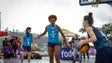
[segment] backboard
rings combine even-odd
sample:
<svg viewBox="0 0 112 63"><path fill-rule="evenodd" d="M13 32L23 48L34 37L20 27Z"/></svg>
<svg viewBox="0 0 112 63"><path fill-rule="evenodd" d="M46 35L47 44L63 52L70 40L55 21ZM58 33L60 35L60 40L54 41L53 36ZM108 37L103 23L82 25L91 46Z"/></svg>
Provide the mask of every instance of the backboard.
<svg viewBox="0 0 112 63"><path fill-rule="evenodd" d="M87 5L97 4L101 4L108 3L106 4L112 3L112 0L79 0L79 4L82 6Z"/></svg>

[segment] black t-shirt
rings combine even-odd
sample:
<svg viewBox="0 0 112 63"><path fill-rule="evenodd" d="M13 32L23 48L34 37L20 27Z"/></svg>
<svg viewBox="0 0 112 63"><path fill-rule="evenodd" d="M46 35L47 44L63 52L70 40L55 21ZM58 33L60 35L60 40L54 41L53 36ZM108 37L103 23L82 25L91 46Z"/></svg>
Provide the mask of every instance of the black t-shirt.
<svg viewBox="0 0 112 63"><path fill-rule="evenodd" d="M11 39L10 42L11 46L14 41L14 39Z"/></svg>
<svg viewBox="0 0 112 63"><path fill-rule="evenodd" d="M8 43L5 39L3 42L3 47L6 46L8 46Z"/></svg>

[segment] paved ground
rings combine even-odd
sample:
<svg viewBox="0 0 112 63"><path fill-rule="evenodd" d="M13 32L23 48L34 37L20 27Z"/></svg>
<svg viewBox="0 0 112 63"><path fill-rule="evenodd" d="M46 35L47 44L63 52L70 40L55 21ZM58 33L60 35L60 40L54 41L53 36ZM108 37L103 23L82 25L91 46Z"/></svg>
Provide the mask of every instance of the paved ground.
<svg viewBox="0 0 112 63"><path fill-rule="evenodd" d="M0 63L20 63L20 59L5 59L7 60L0 59ZM49 61L48 57L45 57L41 60L37 59L33 59L32 58L31 63L49 63ZM95 59L94 61L95 57L93 56L91 56L88 62L88 60L82 60L82 63L94 63ZM61 63L72 63L72 61L68 60L70 61L66 60L61 60ZM25 59L23 63L28 63L27 59L26 61ZM80 63L78 61L75 63Z"/></svg>

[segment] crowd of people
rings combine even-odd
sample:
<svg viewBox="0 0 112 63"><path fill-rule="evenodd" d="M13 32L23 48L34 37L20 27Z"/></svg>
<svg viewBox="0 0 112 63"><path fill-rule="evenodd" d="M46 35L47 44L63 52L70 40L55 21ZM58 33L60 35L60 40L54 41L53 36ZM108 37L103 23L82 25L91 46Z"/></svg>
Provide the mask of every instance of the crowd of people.
<svg viewBox="0 0 112 63"><path fill-rule="evenodd" d="M76 55L78 55L79 57L78 60L80 60L81 61L82 60L82 56L84 60L86 59L86 55L87 55L87 58L89 60L89 54L88 53L90 46L89 43L83 45L81 48L78 47L78 45L77 45L80 40L86 40L86 37L83 36L83 37L81 37L79 38L79 35L77 34L74 35L74 37L72 37L72 40L69 41L69 44L70 44L70 48L72 48L74 55L73 63L75 63L77 59L76 59ZM86 47L86 46L88 46ZM81 49L83 49L81 50ZM86 50L85 50L86 49ZM82 51L83 50L83 51Z"/></svg>
<svg viewBox="0 0 112 63"><path fill-rule="evenodd" d="M3 42L3 46L4 58L7 59L11 57L15 58L16 57L16 53L19 46L20 48L21 43L19 38L16 36L12 36L12 38L10 38L12 39L4 38ZM11 55L6 52L8 52L8 48L13 49L12 54ZM9 50L9 52L10 52L10 51Z"/></svg>

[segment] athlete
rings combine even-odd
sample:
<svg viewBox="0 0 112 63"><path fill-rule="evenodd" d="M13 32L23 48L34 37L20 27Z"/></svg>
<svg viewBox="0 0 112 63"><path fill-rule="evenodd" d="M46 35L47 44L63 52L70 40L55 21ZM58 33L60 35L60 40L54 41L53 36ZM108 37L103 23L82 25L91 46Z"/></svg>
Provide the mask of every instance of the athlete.
<svg viewBox="0 0 112 63"><path fill-rule="evenodd" d="M111 48L110 43L108 39L104 33L102 32L97 28L93 26L94 21L92 15L91 11L88 15L84 16L83 21L83 25L89 37L88 39L79 41L78 44L79 48L80 47L84 44L86 44L90 42L94 42L93 43L95 47L97 52L96 56L96 60L95 63L112 63L112 46Z"/></svg>
<svg viewBox="0 0 112 63"><path fill-rule="evenodd" d="M54 61L54 55L55 57L56 63L60 63L59 54L60 56L60 44L59 33L60 31L60 35L61 34L63 38L63 41L65 44L66 47L67 45L66 39L60 27L57 25L55 23L57 19L57 16L55 15L50 15L48 18L48 19L50 23L49 25L45 27L45 31L43 33L36 37L37 38L39 38L44 35L48 32L48 51L50 60L49 61L50 63L54 63L53 59Z"/></svg>
<svg viewBox="0 0 112 63"><path fill-rule="evenodd" d="M21 63L23 63L23 60L27 52L28 54L28 63L30 63L31 55L31 45L33 44L34 46L34 38L31 32L31 27L27 27L26 30L26 32L22 39L22 43L23 41L22 46L22 54Z"/></svg>

